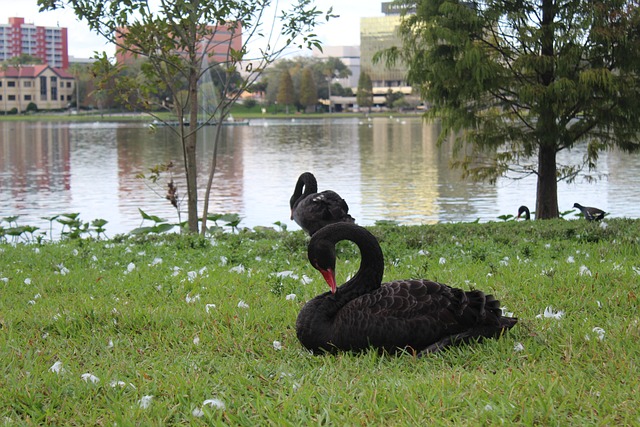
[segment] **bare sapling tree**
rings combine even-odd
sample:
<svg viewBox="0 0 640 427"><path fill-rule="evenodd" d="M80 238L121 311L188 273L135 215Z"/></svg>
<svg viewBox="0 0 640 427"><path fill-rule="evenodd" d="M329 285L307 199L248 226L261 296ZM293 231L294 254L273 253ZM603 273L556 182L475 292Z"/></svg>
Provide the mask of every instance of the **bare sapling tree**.
<svg viewBox="0 0 640 427"><path fill-rule="evenodd" d="M196 155L197 135L203 126L215 125L213 151L204 199L201 233L205 233L211 189L217 163L217 148L222 135L222 127L236 101L256 81L267 66L275 61L288 49L321 47L318 39L312 30L324 20L334 17L332 10L322 11L315 7L312 0L292 0L286 9L280 8L278 0L138 0L105 2L101 0L37 0L42 11L68 7L72 8L79 19L87 22L91 29L116 45L118 58L140 58L145 60L139 74L123 76L120 72L126 66L127 61L114 62L103 53L99 58L100 65L120 100L132 108L147 112L160 121L164 121L154 112L164 108L170 108L177 118L177 125L168 127L176 134L182 145L187 191L188 231L196 233L199 229L197 169ZM199 103L199 86L206 75L214 77L215 97L211 108L204 112Z"/></svg>

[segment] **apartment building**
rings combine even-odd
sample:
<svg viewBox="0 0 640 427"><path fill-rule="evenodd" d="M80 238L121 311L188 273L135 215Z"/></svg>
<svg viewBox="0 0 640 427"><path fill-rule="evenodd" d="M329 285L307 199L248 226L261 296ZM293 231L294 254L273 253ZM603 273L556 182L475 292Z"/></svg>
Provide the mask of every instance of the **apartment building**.
<svg viewBox="0 0 640 427"><path fill-rule="evenodd" d="M41 59L43 63L55 68L67 69L69 66L67 28L37 26L30 23L25 23L25 19L20 17L12 17L8 19L8 24L0 24L0 62L5 61L13 57L24 55L29 55Z"/></svg>

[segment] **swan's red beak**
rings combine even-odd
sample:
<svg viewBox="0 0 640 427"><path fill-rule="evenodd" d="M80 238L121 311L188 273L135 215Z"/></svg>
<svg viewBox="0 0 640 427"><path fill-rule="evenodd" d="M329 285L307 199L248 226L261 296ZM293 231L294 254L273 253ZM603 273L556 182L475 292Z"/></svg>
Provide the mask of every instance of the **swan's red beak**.
<svg viewBox="0 0 640 427"><path fill-rule="evenodd" d="M319 270L328 284L331 290L331 292L335 294L337 288L336 283L335 276L335 272L331 269L321 269Z"/></svg>

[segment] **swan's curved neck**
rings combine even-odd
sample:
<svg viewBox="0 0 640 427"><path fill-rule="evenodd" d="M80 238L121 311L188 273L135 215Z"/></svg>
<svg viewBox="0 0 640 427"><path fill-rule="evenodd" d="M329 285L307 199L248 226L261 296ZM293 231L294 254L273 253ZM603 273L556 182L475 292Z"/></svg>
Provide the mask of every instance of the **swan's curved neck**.
<svg viewBox="0 0 640 427"><path fill-rule="evenodd" d="M353 229L349 232L342 232L350 229L344 228L332 236L336 243L342 240L347 240L351 241L357 245L360 251L361 259L359 268L356 274L348 281L339 287L336 293L336 300L347 302L359 296L370 292L380 287L384 272L384 259L382 251L376 238L369 232L363 228Z"/></svg>

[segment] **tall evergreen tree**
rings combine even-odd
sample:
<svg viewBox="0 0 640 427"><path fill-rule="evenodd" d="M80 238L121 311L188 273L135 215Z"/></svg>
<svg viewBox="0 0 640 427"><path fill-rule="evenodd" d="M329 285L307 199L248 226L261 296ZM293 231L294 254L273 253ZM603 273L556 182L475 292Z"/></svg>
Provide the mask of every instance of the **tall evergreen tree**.
<svg viewBox="0 0 640 427"><path fill-rule="evenodd" d="M300 104L304 107L306 111L310 110L315 107L318 101L317 90L317 86L314 78L312 69L309 67L305 67L302 73L300 87Z"/></svg>
<svg viewBox="0 0 640 427"><path fill-rule="evenodd" d="M364 71L361 71L358 82L357 94L356 95L357 102L360 108L367 108L370 113L373 105L373 91L372 82L369 74Z"/></svg>
<svg viewBox="0 0 640 427"><path fill-rule="evenodd" d="M480 179L495 180L513 170L537 176L536 218L558 218L557 182L562 179L573 180L583 171L594 171L600 151L616 147L629 151L640 149L640 36L640 11L636 0L520 0L513 2L486 0L471 2L464 0L400 0L412 12L404 15L400 29L403 47L389 49L376 56L392 62L400 58L409 66L408 80L432 106L426 117L442 119L441 139L455 133L459 149L468 141L472 144L473 153L457 160L467 175ZM556 156L560 151L574 149L578 143L586 143L586 152L582 158L572 157L573 164L558 165Z"/></svg>
<svg viewBox="0 0 640 427"><path fill-rule="evenodd" d="M276 100L280 105L284 105L287 115L289 112L289 106L295 102L295 97L293 83L291 76L288 70L285 70L281 73L277 96Z"/></svg>

